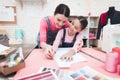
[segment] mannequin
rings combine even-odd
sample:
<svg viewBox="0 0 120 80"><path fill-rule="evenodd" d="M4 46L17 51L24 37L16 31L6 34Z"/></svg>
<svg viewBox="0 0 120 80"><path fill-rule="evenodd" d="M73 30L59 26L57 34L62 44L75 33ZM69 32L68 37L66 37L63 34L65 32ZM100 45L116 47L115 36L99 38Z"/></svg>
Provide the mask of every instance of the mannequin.
<svg viewBox="0 0 120 80"><path fill-rule="evenodd" d="M120 11L115 10L115 8L116 7L112 6L108 8L110 9L108 11L101 14L100 16L99 25L98 23L98 28L97 32L96 39L100 39L101 30L107 23L109 18L110 20L110 24L120 24Z"/></svg>
<svg viewBox="0 0 120 80"><path fill-rule="evenodd" d="M108 18L110 18L114 15L115 11L115 7L114 6L110 6L112 7L109 7L109 9L107 13L108 13Z"/></svg>

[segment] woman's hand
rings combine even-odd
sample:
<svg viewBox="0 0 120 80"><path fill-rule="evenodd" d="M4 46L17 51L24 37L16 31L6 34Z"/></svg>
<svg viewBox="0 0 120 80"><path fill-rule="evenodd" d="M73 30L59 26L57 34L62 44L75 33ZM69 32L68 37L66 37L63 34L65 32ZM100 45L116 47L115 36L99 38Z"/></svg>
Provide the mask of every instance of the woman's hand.
<svg viewBox="0 0 120 80"><path fill-rule="evenodd" d="M73 60L73 56L75 53L75 52L72 48L71 50L66 53L67 54L62 55L60 59L62 60L71 61Z"/></svg>
<svg viewBox="0 0 120 80"><path fill-rule="evenodd" d="M46 58L51 59L53 59L55 52L53 49L54 48L50 45L48 45L45 50L44 53Z"/></svg>

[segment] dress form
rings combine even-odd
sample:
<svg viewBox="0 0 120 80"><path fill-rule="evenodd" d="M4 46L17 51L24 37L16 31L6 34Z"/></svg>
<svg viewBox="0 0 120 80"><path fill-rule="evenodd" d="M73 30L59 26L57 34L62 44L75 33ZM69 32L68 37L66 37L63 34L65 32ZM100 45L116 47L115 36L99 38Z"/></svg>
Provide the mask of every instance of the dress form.
<svg viewBox="0 0 120 80"><path fill-rule="evenodd" d="M114 16L115 8L114 6L110 7L109 6L108 14L108 18L110 18Z"/></svg>

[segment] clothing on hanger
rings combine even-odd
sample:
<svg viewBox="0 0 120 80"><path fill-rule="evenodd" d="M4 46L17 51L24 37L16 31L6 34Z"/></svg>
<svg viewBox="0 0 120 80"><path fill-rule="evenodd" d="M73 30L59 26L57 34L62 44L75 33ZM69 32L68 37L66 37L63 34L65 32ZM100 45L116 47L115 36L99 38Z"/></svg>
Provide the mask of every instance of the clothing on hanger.
<svg viewBox="0 0 120 80"><path fill-rule="evenodd" d="M101 31L102 28L107 24L108 20L108 18L109 18L111 22L109 23L114 24L120 24L120 11L115 10L115 9L114 5L113 7L109 7L109 10L108 11L101 14L100 17L99 21L98 26L97 32L96 39L100 39Z"/></svg>

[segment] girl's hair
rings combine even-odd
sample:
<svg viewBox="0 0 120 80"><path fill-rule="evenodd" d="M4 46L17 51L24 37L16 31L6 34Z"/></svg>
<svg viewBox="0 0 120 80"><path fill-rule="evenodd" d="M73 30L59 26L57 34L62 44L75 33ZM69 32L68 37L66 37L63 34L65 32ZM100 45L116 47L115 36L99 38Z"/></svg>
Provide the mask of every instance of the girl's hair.
<svg viewBox="0 0 120 80"><path fill-rule="evenodd" d="M78 18L82 26L82 30L86 28L88 24L88 22L86 18L82 16L78 16L77 18Z"/></svg>
<svg viewBox="0 0 120 80"><path fill-rule="evenodd" d="M59 4L56 8L54 14L54 15L58 14L62 14L67 17L71 16L70 15L70 10L68 6L64 4Z"/></svg>

